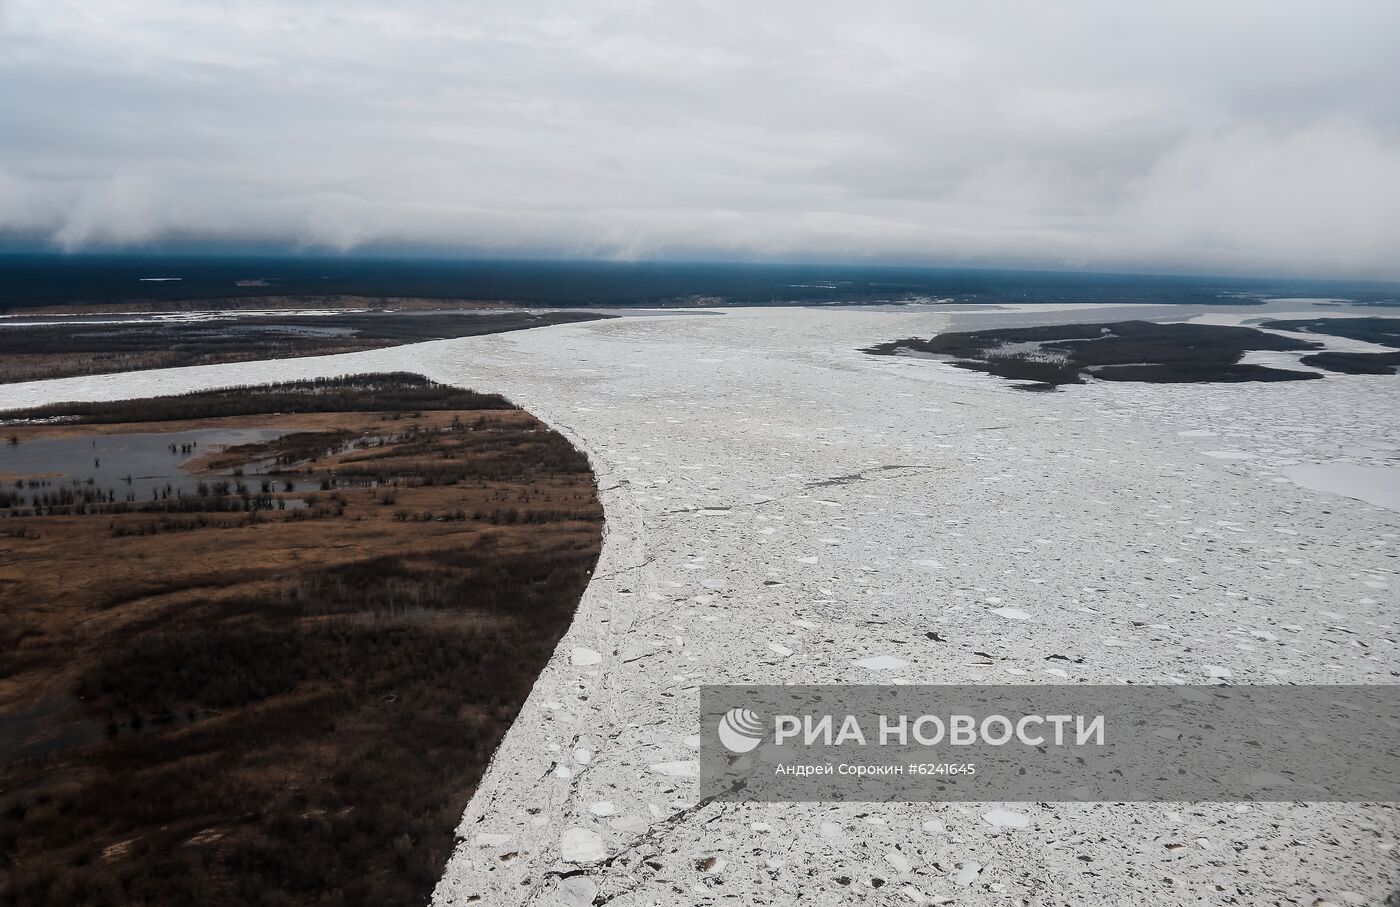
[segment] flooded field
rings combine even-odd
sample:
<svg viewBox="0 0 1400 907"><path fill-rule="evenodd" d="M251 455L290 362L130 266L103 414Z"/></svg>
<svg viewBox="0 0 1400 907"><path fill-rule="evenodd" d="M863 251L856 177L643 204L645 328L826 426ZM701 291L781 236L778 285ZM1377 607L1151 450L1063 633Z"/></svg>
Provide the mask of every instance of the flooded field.
<svg viewBox="0 0 1400 907"><path fill-rule="evenodd" d="M211 474L190 469L200 458L230 447L275 440L289 433L287 429L202 429L186 431L125 433L76 438L46 438L0 445L0 509L23 508L81 498L83 492L104 494L108 502L136 503L166 500L172 497L197 496L202 485L208 491ZM254 464L242 468L238 474L246 478L271 475L272 464ZM320 487L304 480L283 491L305 491ZM226 475L237 478L231 470Z"/></svg>

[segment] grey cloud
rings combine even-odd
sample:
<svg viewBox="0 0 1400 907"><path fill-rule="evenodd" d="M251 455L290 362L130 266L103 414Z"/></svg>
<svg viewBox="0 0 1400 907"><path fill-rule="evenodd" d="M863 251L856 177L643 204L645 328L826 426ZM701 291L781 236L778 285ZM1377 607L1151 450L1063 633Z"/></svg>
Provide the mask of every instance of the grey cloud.
<svg viewBox="0 0 1400 907"><path fill-rule="evenodd" d="M63 248L119 247L170 238L269 239L341 250L390 241L509 253L553 252L612 257L702 256L756 258L794 256L1207 270L1266 270L1400 277L1400 57L1392 52L1400 8L1389 3L1127 3L731 2L445 2L134 0L12 0L0 15L0 231L41 233Z"/></svg>

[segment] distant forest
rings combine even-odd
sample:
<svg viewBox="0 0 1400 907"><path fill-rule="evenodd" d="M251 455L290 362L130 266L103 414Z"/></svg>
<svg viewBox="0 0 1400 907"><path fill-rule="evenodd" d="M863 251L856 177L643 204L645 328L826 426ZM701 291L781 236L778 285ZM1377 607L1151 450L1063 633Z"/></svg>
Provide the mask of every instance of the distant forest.
<svg viewBox="0 0 1400 907"><path fill-rule="evenodd" d="M1252 304L1262 297L1337 297L1368 303L1400 303L1400 286L1373 282L1054 272L858 264L464 260L415 257L324 257L170 254L90 255L0 254L0 311L37 306L279 297L388 299L417 298L461 302L492 302L531 306L661 306L707 304L788 304L897 301L917 298L996 303L1095 302L1125 304Z"/></svg>

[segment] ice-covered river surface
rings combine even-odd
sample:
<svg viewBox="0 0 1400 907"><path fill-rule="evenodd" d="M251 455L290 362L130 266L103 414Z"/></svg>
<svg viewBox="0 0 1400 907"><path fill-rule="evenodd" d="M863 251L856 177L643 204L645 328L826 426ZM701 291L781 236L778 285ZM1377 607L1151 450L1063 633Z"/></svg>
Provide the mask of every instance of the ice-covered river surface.
<svg viewBox="0 0 1400 907"><path fill-rule="evenodd" d="M603 556L572 628L544 672L468 808L434 903L669 905L730 904L1380 904L1400 886L1400 813L1389 805L1227 804L696 804L696 686L706 683L920 682L929 683L1396 683L1398 671L1395 572L1400 513L1289 480L1290 467L1328 463L1394 469L1400 438L1399 378L1338 375L1315 381L1230 385L1092 384L1043 395L1013 391L1003 382L925 360L863 356L857 347L996 317L1021 324L1025 313L950 315L939 311L781 308L591 322L331 357L70 379L0 388L5 406L64 399L105 399L312 375L397 368L508 396L568 434L593 460L608 518Z"/></svg>

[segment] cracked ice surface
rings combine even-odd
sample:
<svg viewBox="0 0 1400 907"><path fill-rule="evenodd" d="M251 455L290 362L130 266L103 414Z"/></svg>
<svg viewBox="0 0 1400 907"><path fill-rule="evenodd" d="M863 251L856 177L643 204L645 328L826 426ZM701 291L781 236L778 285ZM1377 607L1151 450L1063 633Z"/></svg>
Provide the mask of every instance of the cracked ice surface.
<svg viewBox="0 0 1400 907"><path fill-rule="evenodd" d="M925 361L860 355L857 346L963 326L947 313L792 308L731 310L721 317L626 318L330 357L63 380L4 388L5 406L57 399L106 398L372 369L402 369L508 396L568 434L593 460L607 514L605 551L575 621L495 757L460 825L461 844L436 891L435 904L852 904L1142 904L1379 903L1400 885L1395 859L1400 820L1391 806L1258 804L721 804L696 802L696 688L703 683L929 682L1394 683L1398 672L1394 577L1400 515L1367 502L1295 484L1290 467L1335 463L1394 470L1400 441L1395 378L1338 375L1311 382L1201 386L1092 383L1051 395L1014 392L1001 381ZM975 318L1027 318L1011 311Z"/></svg>

